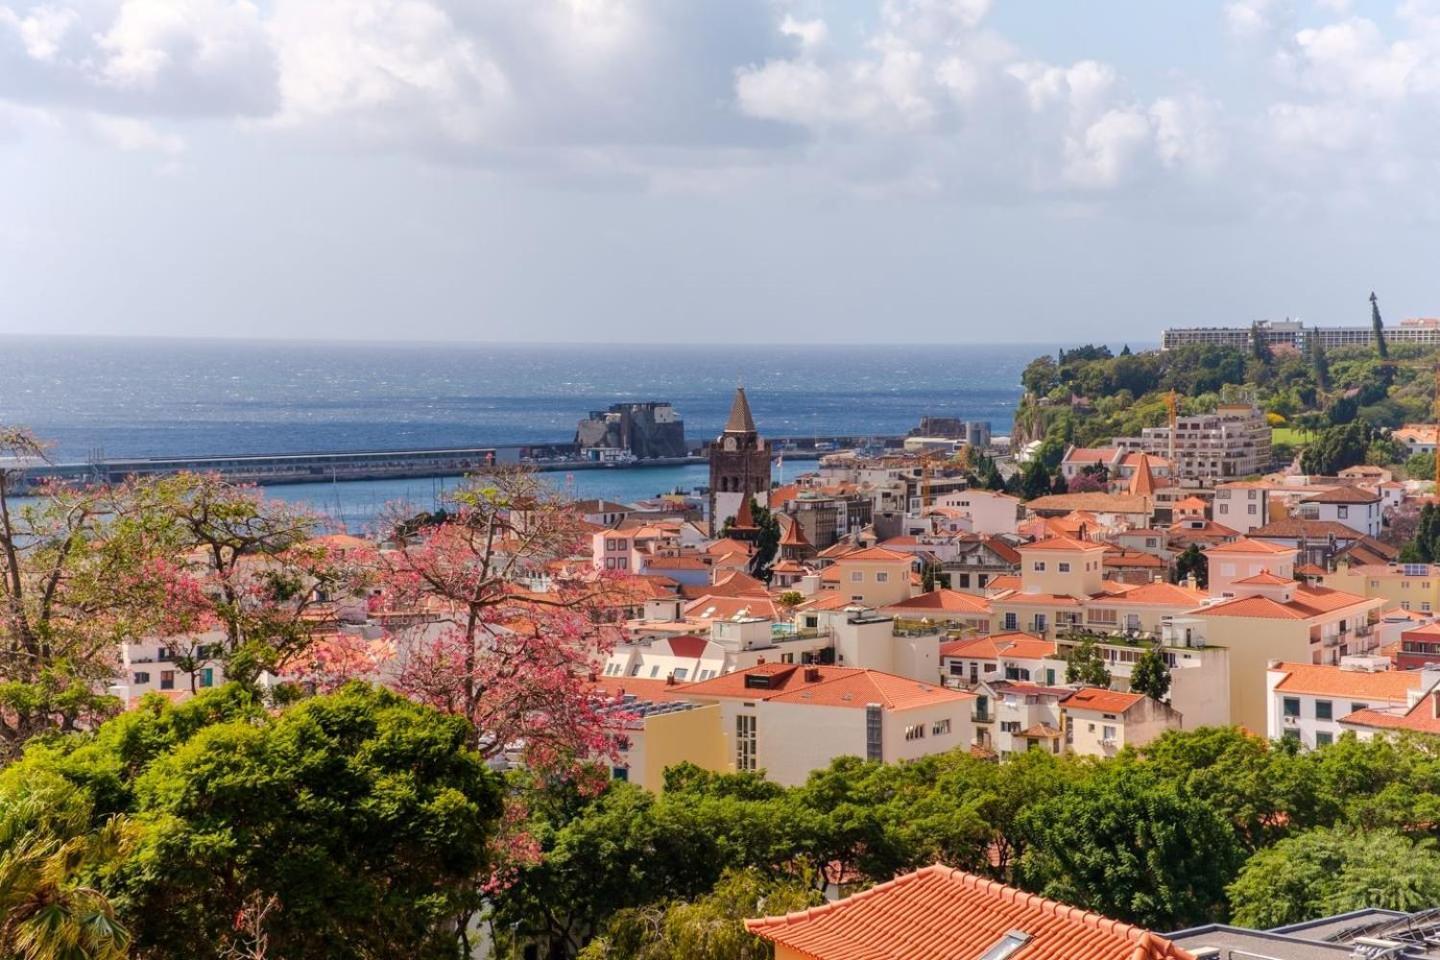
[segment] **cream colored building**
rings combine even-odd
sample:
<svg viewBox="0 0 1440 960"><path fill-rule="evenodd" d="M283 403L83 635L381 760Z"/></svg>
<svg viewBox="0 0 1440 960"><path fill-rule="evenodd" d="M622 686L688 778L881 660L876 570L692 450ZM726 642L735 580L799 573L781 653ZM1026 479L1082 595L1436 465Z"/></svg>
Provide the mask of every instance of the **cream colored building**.
<svg viewBox="0 0 1440 960"><path fill-rule="evenodd" d="M1285 580L1293 580L1297 549L1264 540L1244 538L1215 546L1203 551L1207 559L1208 573L1208 590L1213 597L1234 596L1233 583L1267 573Z"/></svg>
<svg viewBox="0 0 1440 960"><path fill-rule="evenodd" d="M1273 661L1266 670L1269 693L1267 733L1271 739L1291 738L1312 749L1329 745L1345 730L1341 722L1349 715L1365 710L1388 710L1411 707L1423 692L1433 686L1437 675L1424 671L1401 671L1392 669L1390 661L1383 657L1344 657L1338 666Z"/></svg>
<svg viewBox="0 0 1440 960"><path fill-rule="evenodd" d="M1181 715L1165 704L1140 694L1086 687L1075 691L1060 702L1060 711L1064 727L1066 750L1083 756L1112 757L1127 746L1143 746L1169 730L1181 729Z"/></svg>
<svg viewBox="0 0 1440 960"><path fill-rule="evenodd" d="M842 667L765 664L696 684L683 690L688 701L719 704L721 729L726 742L727 770L765 772L768 778L784 785L797 785L840 755L888 762L908 760L972 745L975 739L973 713L976 695L876 671Z"/></svg>
<svg viewBox="0 0 1440 960"><path fill-rule="evenodd" d="M915 593L910 575L914 560L911 555L876 546L848 553L836 561L829 572L835 579L834 589L851 600L871 608L881 608L907 599Z"/></svg>
<svg viewBox="0 0 1440 960"><path fill-rule="evenodd" d="M1168 630L1186 633L1193 645L1225 647L1228 656L1231 721L1259 734L1268 728L1267 664L1273 660L1318 664L1337 664L1342 656L1368 654L1376 649L1378 638L1373 628L1384 602L1322 587L1309 587L1266 571L1227 583L1226 596L1171 620Z"/></svg>
<svg viewBox="0 0 1440 960"><path fill-rule="evenodd" d="M1325 586L1371 598L1378 598L1384 600L1384 609L1396 609L1424 614L1440 613L1440 565L1419 563L1405 564L1400 563L1363 565L1351 563L1342 557L1337 563L1335 571L1326 575L1322 580Z"/></svg>

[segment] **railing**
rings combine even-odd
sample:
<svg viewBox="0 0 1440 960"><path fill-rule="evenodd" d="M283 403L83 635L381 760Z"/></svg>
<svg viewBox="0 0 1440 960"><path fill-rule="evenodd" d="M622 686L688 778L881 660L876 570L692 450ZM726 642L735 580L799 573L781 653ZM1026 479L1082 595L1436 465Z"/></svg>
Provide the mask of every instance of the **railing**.
<svg viewBox="0 0 1440 960"><path fill-rule="evenodd" d="M994 722L995 716L993 712L987 710L985 711L975 711L972 715L972 722L979 723L989 724Z"/></svg>

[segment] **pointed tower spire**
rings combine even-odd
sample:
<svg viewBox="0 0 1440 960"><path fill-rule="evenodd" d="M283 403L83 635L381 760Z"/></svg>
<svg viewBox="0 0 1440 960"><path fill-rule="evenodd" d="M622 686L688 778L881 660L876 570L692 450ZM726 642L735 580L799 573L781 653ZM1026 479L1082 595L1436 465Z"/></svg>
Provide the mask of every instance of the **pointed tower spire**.
<svg viewBox="0 0 1440 960"><path fill-rule="evenodd" d="M737 388L724 430L727 433L742 433L749 434L757 432L743 386Z"/></svg>
<svg viewBox="0 0 1440 960"><path fill-rule="evenodd" d="M1129 487L1130 495L1154 496L1156 487L1154 477L1150 467L1150 459L1148 455L1142 452L1138 457L1137 463Z"/></svg>

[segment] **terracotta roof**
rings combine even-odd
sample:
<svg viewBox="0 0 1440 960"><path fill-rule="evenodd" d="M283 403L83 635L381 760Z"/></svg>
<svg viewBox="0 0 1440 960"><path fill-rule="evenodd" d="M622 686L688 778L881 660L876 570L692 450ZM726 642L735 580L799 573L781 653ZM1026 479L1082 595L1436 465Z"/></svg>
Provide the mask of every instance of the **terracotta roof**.
<svg viewBox="0 0 1440 960"><path fill-rule="evenodd" d="M1012 574L1003 574L992 577L988 582L986 588L991 594L1018 589L1022 586L1022 580L1020 576Z"/></svg>
<svg viewBox="0 0 1440 960"><path fill-rule="evenodd" d="M1022 551L1043 550L1058 551L1087 551L1106 550L1106 545L1092 541L1080 540L1074 538L1062 536L1057 536L1022 545L1018 550Z"/></svg>
<svg viewBox="0 0 1440 960"><path fill-rule="evenodd" d="M685 617L707 620L722 619L732 619L738 616L776 618L776 604L767 596L742 596L730 597L705 594L686 604L683 612Z"/></svg>
<svg viewBox="0 0 1440 960"><path fill-rule="evenodd" d="M705 546L703 551L710 555L722 555L737 552L749 554L752 549L749 543L728 537L715 540Z"/></svg>
<svg viewBox="0 0 1440 960"><path fill-rule="evenodd" d="M1208 502L1199 497L1191 495L1175 502L1172 506L1176 508L1203 509L1208 506Z"/></svg>
<svg viewBox="0 0 1440 960"><path fill-rule="evenodd" d="M887 549L881 546L874 546L845 554L838 559L836 563L857 562L885 562L909 564L912 560L911 555Z"/></svg>
<svg viewBox="0 0 1440 960"><path fill-rule="evenodd" d="M1003 657L1018 659L1041 659L1055 656L1057 646L1052 642L1029 634L1018 632L1010 632L946 642L940 645L939 654L943 657L966 657L974 659L993 660Z"/></svg>
<svg viewBox="0 0 1440 960"><path fill-rule="evenodd" d="M1002 559L1011 564L1018 564L1022 558L1014 546L996 537L983 538L983 543Z"/></svg>
<svg viewBox="0 0 1440 960"><path fill-rule="evenodd" d="M850 542L842 540L820 551L818 557L826 559L837 559L854 552L858 552L861 548Z"/></svg>
<svg viewBox="0 0 1440 960"><path fill-rule="evenodd" d="M1184 607L1188 609L1202 603L1208 595L1204 591L1191 589L1184 586L1162 582L1153 582L1144 584L1135 585L1117 595L1092 598L1099 603L1126 603L1143 605Z"/></svg>
<svg viewBox="0 0 1440 960"><path fill-rule="evenodd" d="M1361 537L1360 532L1338 521L1322 520L1312 520L1292 517L1271 522L1250 532L1250 538L1271 538L1323 540L1333 535L1337 540L1355 540Z"/></svg>
<svg viewBox="0 0 1440 960"><path fill-rule="evenodd" d="M1020 732L1018 736L1029 739L1057 739L1064 735L1062 731L1058 729L1042 723L1037 723Z"/></svg>
<svg viewBox="0 0 1440 960"><path fill-rule="evenodd" d="M1440 701L1433 690L1418 699L1416 703L1404 712L1373 709L1358 710L1340 719L1343 724L1385 729L1396 729L1433 734L1440 733Z"/></svg>
<svg viewBox="0 0 1440 960"><path fill-rule="evenodd" d="M1137 461L1134 471L1131 476L1128 493L1133 496L1149 497L1154 495L1156 486L1151 470L1148 456L1142 453Z"/></svg>
<svg viewBox="0 0 1440 960"><path fill-rule="evenodd" d="M1366 504L1380 501L1379 494L1362 488L1349 486L1341 486L1319 492L1304 498L1304 502L1311 503L1356 504Z"/></svg>
<svg viewBox="0 0 1440 960"><path fill-rule="evenodd" d="M693 635L683 635L669 638L663 642L667 643L672 655L685 658L697 658L702 656L710 641L704 637Z"/></svg>
<svg viewBox="0 0 1440 960"><path fill-rule="evenodd" d="M838 591L827 590L818 592L808 598L795 609L802 611L818 611L841 610L851 606L864 606L859 602L854 600L847 594L843 594Z"/></svg>
<svg viewBox="0 0 1440 960"><path fill-rule="evenodd" d="M780 541L780 546L809 547L810 544L804 533L798 520L792 518L785 531Z"/></svg>
<svg viewBox="0 0 1440 960"><path fill-rule="evenodd" d="M646 557L644 562L646 569L675 570L702 570L710 568L711 562L703 557L687 555L683 556L654 556Z"/></svg>
<svg viewBox="0 0 1440 960"><path fill-rule="evenodd" d="M918 595L885 607L885 611L922 614L928 612L957 612L987 614L991 612L989 604L984 598L973 595L942 588Z"/></svg>
<svg viewBox="0 0 1440 960"><path fill-rule="evenodd" d="M1067 687L1046 686L1028 683L1002 680L986 684L994 691L1001 694L1012 693L1023 695L1050 696L1062 698L1073 692L1073 688Z"/></svg>
<svg viewBox="0 0 1440 960"><path fill-rule="evenodd" d="M745 494L742 499L731 526L731 530L757 530L753 512L752 495Z"/></svg>
<svg viewBox="0 0 1440 960"><path fill-rule="evenodd" d="M1047 495L1028 501L1027 508L1032 511L1055 510L1087 510L1099 513L1125 513L1150 514L1151 505L1148 497L1096 492Z"/></svg>
<svg viewBox="0 0 1440 960"><path fill-rule="evenodd" d="M1011 604L1057 606L1079 606L1082 602L1076 596L1033 592L1012 591L1002 595L991 595L992 604Z"/></svg>
<svg viewBox="0 0 1440 960"><path fill-rule="evenodd" d="M1343 669L1337 666L1284 662L1270 669L1274 671L1283 671L1287 674L1274 688L1282 692L1370 700L1381 700L1404 703L1410 691L1420 686L1421 676L1419 672L1388 670L1377 672Z"/></svg>
<svg viewBox="0 0 1440 960"><path fill-rule="evenodd" d="M763 582L743 572L734 572L718 580L707 588L707 594L711 596L738 597L769 597L769 589Z"/></svg>
<svg viewBox="0 0 1440 960"><path fill-rule="evenodd" d="M1243 617L1269 619L1305 620L1348 607L1367 603L1365 598L1329 588L1297 585L1293 592L1293 598L1288 604L1262 595L1235 598L1192 611L1191 615Z"/></svg>
<svg viewBox="0 0 1440 960"><path fill-rule="evenodd" d="M899 710L972 700L976 695L869 669L828 666L812 666L772 663L736 671L690 685L685 688L688 698L735 698L830 706L862 708L872 703ZM764 685L757 685L758 680L746 678L763 678Z"/></svg>
<svg viewBox="0 0 1440 960"><path fill-rule="evenodd" d="M1142 567L1149 568L1162 567L1164 564L1160 557L1141 551L1132 551L1116 548L1108 552L1103 559L1104 566L1120 568L1127 567Z"/></svg>
<svg viewBox="0 0 1440 960"><path fill-rule="evenodd" d="M977 960L1012 931L1024 931L1030 938L1014 955L1014 960L1193 960L1193 956L1157 934L938 864L900 877L839 901L792 914L745 921L749 931L811 960Z"/></svg>
<svg viewBox="0 0 1440 960"><path fill-rule="evenodd" d="M1247 537L1228 543L1217 545L1209 548L1205 551L1206 555L1219 553L1230 554L1275 554L1294 553L1295 549L1271 543L1267 541L1254 540Z"/></svg>
<svg viewBox="0 0 1440 960"><path fill-rule="evenodd" d="M633 677L602 677L590 682L591 688L617 700L626 695L632 695L643 701L678 701L688 699L684 694L686 684L673 684L664 679L656 679Z"/></svg>
<svg viewBox="0 0 1440 960"><path fill-rule="evenodd" d="M1301 564L1294 569L1296 574L1309 577L1322 577L1327 575L1327 571L1313 564Z"/></svg>
<svg viewBox="0 0 1440 960"><path fill-rule="evenodd" d="M1115 691L1094 687L1084 687L1074 692L1068 697L1061 701L1062 706L1071 709L1093 710L1098 712L1122 714L1146 698L1143 694Z"/></svg>
<svg viewBox="0 0 1440 960"><path fill-rule="evenodd" d="M1277 586L1296 583L1293 579L1280 577L1272 573L1267 569L1256 575L1233 581L1234 584L1241 585L1270 586Z"/></svg>

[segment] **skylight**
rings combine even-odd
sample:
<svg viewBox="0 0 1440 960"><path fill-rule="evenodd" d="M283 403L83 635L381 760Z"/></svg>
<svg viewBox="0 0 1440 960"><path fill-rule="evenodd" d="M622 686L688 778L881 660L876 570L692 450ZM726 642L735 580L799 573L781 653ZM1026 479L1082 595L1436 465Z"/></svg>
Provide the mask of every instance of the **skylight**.
<svg viewBox="0 0 1440 960"><path fill-rule="evenodd" d="M1027 944L1030 939L1030 935L1022 931L1012 930L976 960L1006 960Z"/></svg>

